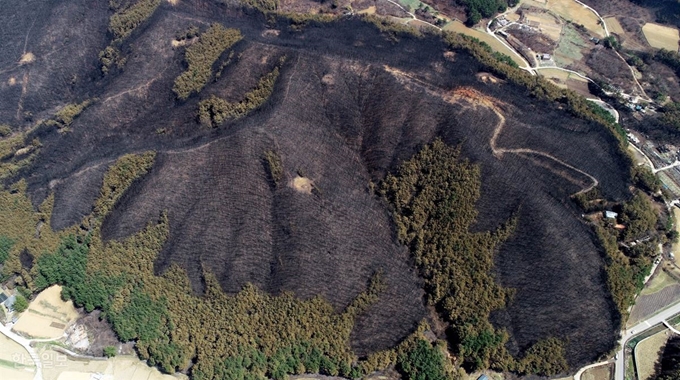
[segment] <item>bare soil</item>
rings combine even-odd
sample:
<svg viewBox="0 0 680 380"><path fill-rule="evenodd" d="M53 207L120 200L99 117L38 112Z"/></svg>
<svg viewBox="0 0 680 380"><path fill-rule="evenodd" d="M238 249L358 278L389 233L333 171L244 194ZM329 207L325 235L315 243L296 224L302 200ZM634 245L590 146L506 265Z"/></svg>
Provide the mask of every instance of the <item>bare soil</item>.
<svg viewBox="0 0 680 380"><path fill-rule="evenodd" d="M660 359L667 341L671 334L666 328L666 330L659 332L637 344L634 350L635 360L635 365L638 377L641 380L652 380L660 368Z"/></svg>
<svg viewBox="0 0 680 380"><path fill-rule="evenodd" d="M604 365L600 366L586 370L581 377L582 380L608 380L613 379L614 372L613 369L614 369L612 365Z"/></svg>
<svg viewBox="0 0 680 380"><path fill-rule="evenodd" d="M85 314L78 319L76 323L85 326L90 344L88 349L82 353L92 356L103 356L103 349L108 346L112 346L117 348L121 354L134 354L134 343L120 343L116 335L106 321L101 319L101 313L98 309L90 313Z"/></svg>
<svg viewBox="0 0 680 380"><path fill-rule="evenodd" d="M506 32L512 35L523 43L535 52L540 53L552 53L557 46L556 42L546 35L537 31L530 29L520 27L516 25L514 25L506 29Z"/></svg>
<svg viewBox="0 0 680 380"><path fill-rule="evenodd" d="M28 309L22 314L17 322L13 327L14 330L34 338L58 338L62 336L66 327L75 321L78 315L77 311L74 307L72 301L63 301L61 298L61 286L56 285L42 291L30 304Z"/></svg>

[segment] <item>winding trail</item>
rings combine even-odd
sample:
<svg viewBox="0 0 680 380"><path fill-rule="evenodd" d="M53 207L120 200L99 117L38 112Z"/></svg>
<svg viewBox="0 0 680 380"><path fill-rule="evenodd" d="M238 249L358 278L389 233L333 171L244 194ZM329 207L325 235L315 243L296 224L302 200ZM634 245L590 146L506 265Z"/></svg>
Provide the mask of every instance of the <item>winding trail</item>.
<svg viewBox="0 0 680 380"><path fill-rule="evenodd" d="M595 177L584 171L575 167L552 155L541 151L527 148L501 148L497 147L497 141L506 123L506 119L497 104L497 101L472 89L465 89L465 92L474 91L473 96L468 96L468 99L478 104L480 104L492 110L498 117L499 121L489 142L493 155L500 159L506 153L516 154L522 156L525 154L533 154L548 158L569 169L577 172L587 177L592 181L591 185L573 194L576 195L588 192L600 183ZM563 174L557 172L558 176L567 177Z"/></svg>
<svg viewBox="0 0 680 380"><path fill-rule="evenodd" d="M425 89L430 94L441 98L445 101L452 104L459 104L460 101L466 101L470 103L475 107L479 105L490 109L495 113L499 120L490 139L489 143L492 153L496 158L501 159L504 153L516 154L524 158L526 154L531 154L541 156L549 159L559 164L564 167L583 175L591 181L590 185L571 195L578 195L589 191L598 185L599 181L595 177L584 171L548 153L528 148L503 148L497 146L497 141L506 124L506 119L502 111L498 105L499 101L483 94L475 89L467 87L461 87L447 93L442 94L442 90L431 84L415 77L398 69L385 65L384 69L400 80L416 84ZM571 181L572 179L556 170L551 170L556 174Z"/></svg>

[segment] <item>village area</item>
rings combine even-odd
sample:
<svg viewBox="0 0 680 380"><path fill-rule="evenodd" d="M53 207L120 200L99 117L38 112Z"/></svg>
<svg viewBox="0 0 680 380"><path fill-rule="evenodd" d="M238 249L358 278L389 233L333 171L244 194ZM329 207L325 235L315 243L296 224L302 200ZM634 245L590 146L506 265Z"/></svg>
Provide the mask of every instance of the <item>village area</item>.
<svg viewBox="0 0 680 380"><path fill-rule="evenodd" d="M96 315L86 315L76 309L71 301L64 302L61 298L61 286L52 286L42 292L28 304L26 309L19 313L24 307L21 294L14 289L0 288L0 379L25 380L168 380L187 379L184 375L165 375L138 359L133 350L131 343L126 344L118 343L112 335L100 332L98 326L106 322L97 320ZM102 350L104 355L92 356L92 351Z"/></svg>

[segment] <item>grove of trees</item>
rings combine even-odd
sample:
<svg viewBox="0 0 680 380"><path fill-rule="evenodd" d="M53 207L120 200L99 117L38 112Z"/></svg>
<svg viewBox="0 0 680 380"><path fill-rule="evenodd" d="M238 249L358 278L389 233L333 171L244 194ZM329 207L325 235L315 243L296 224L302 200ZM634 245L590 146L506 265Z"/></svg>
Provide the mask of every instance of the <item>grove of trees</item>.
<svg viewBox="0 0 680 380"><path fill-rule="evenodd" d="M228 29L219 24L215 23L210 26L205 32L200 35L199 41L186 48L185 55L185 60L188 66L185 72L176 78L173 88L173 91L180 100L185 100L194 92L198 93L208 82L212 74L212 66L216 62L223 52L243 38L240 31L236 29Z"/></svg>
<svg viewBox="0 0 680 380"><path fill-rule="evenodd" d="M395 174L389 174L381 184L379 192L392 208L399 240L410 249L416 266L424 279L428 302L436 308L450 325L451 343L462 360L463 367L471 371L488 368L553 375L566 370L563 347L557 340L540 341L528 351L524 360L517 360L511 357L504 346L509 337L506 331L495 328L489 321L490 313L505 306L512 293L512 289L506 289L497 284L493 276L494 256L498 246L513 233L515 220L510 220L495 231L473 233L469 231L476 218L475 203L480 195L480 174L479 167L460 157L459 149L448 146L439 139L426 146L411 159L403 163Z"/></svg>
<svg viewBox="0 0 680 380"><path fill-rule="evenodd" d="M273 91L274 86L279 75L279 67L275 67L272 71L261 77L256 87L247 93L241 101L232 103L213 95L209 98L199 102L198 117L201 124L208 126L216 127L228 119L235 119L240 118L264 104L271 95Z"/></svg>

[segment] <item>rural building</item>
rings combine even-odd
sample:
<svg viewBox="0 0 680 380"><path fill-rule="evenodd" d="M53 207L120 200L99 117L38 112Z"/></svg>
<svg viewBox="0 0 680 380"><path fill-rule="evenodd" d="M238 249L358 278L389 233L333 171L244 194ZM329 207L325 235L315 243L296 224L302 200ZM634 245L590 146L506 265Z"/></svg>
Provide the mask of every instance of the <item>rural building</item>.
<svg viewBox="0 0 680 380"><path fill-rule="evenodd" d="M11 295L13 296L10 296L2 302L2 306L3 304L7 309L9 311L13 311L13 306L16 300L16 296L15 295Z"/></svg>
<svg viewBox="0 0 680 380"><path fill-rule="evenodd" d="M489 380L488 376L484 374L483 374L476 380Z"/></svg>
<svg viewBox="0 0 680 380"><path fill-rule="evenodd" d="M633 133L628 133L627 136L629 140L637 144L641 143L640 142L639 138L632 134Z"/></svg>
<svg viewBox="0 0 680 380"><path fill-rule="evenodd" d="M618 214L612 211L606 211L604 212L605 218L612 219L616 219L618 215Z"/></svg>
<svg viewBox="0 0 680 380"><path fill-rule="evenodd" d="M541 60L549 60L551 59L551 55L549 54L542 54L541 56Z"/></svg>

